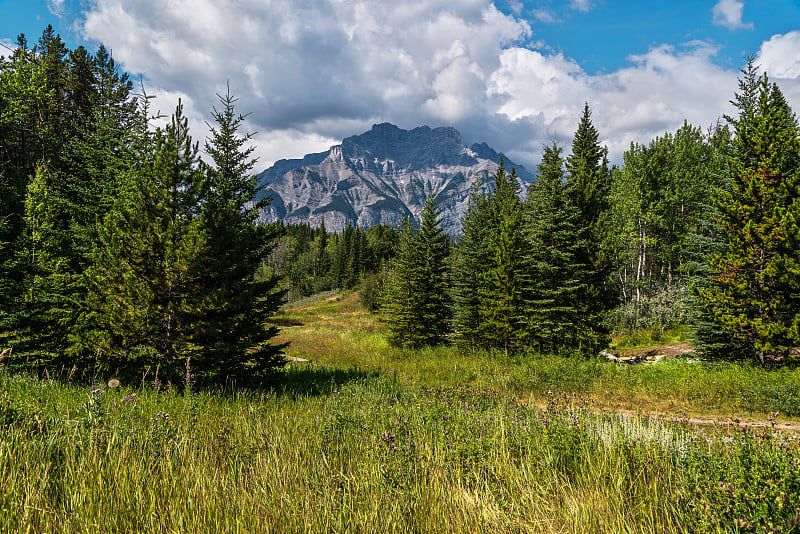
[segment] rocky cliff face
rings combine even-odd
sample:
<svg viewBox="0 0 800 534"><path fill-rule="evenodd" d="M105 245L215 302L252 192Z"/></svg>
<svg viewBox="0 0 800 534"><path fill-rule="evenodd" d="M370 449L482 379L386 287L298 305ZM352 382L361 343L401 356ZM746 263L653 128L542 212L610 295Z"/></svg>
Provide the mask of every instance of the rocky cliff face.
<svg viewBox="0 0 800 534"><path fill-rule="evenodd" d="M373 127L369 132L347 138L326 152L307 155L303 159L281 160L259 175L263 196L272 196L273 200L261 214L261 221L270 222L281 219L288 223L308 223L318 227L324 219L326 228L332 231L342 230L348 224L366 227L378 224L398 226L407 215L418 221L427 195L432 192L440 208L442 225L446 232L455 235L461 231L460 218L466 210L470 188L478 178L490 186L501 156L484 143L466 147L457 129L420 127L407 131L385 122ZM516 168L523 194L533 177L523 168L506 160L506 169Z"/></svg>

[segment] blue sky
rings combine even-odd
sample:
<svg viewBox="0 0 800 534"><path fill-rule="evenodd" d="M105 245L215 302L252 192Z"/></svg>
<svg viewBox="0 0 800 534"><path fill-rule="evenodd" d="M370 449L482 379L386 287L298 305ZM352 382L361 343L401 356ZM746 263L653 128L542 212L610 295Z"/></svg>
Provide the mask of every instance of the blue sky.
<svg viewBox="0 0 800 534"><path fill-rule="evenodd" d="M70 46L84 45L93 50L102 41L129 73L144 74L143 84L158 97L162 111L170 111L179 97L185 102L197 139L205 136L205 121L227 79L240 98L240 111L252 113L249 118L263 167L275 160L325 149L344 137L367 130L373 123L388 121L403 127L451 125L459 128L468 143L484 140L528 167L536 167L543 143L555 138L568 145L583 106L588 101L602 139L617 162L631 141L644 142L681 126L684 119L705 129L727 112L745 54L751 53L784 91L796 110L800 107L800 0L729 0L656 2L597 0L413 0L169 0L0 0L0 42L10 47L22 31L32 44L50 22Z"/></svg>
<svg viewBox="0 0 800 534"><path fill-rule="evenodd" d="M542 40L555 49L574 59L588 72L610 72L626 65L630 55L645 54L650 47L666 44L678 45L696 40L709 41L720 47L716 62L727 67L740 68L743 58L751 49L754 53L760 44L774 35L800 29L800 0L772 0L729 2L734 13L736 4L742 5L740 24L718 17L716 22L712 11L716 1L701 2L690 0L658 1L630 1L594 0L590 2L543 1L537 2L501 2L501 10L510 13L518 12L535 26L533 40ZM548 23L546 15L537 18L537 13L549 13L555 20ZM575 4L586 6L585 10L575 9Z"/></svg>

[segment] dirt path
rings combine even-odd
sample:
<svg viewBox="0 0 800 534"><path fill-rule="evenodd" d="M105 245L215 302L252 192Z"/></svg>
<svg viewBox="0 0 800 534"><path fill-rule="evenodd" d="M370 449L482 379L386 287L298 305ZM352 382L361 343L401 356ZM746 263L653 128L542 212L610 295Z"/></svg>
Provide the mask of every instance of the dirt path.
<svg viewBox="0 0 800 534"><path fill-rule="evenodd" d="M800 423L771 421L767 420L742 420L738 418L714 419L690 416L663 417L665 416L654 415L654 417L667 421L686 422L692 425L708 427L724 427L734 425L739 427L743 427L755 429L764 429L771 428L778 431L800 433ZM616 413L621 414L627 417L641 417L641 414L625 409L617 409Z"/></svg>

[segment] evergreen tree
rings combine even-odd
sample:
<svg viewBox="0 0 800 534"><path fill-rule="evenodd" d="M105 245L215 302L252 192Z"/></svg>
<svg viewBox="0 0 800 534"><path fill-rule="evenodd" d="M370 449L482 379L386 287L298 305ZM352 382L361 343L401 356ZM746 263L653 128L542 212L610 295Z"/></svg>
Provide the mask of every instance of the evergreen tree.
<svg viewBox="0 0 800 534"><path fill-rule="evenodd" d="M608 275L610 271L610 259L608 253L608 240L612 230L608 228L608 199L610 188L610 175L607 165L607 150L599 145L599 134L591 122L591 112L587 102L573 140L572 151L566 160L567 180L567 193L578 208L582 222L586 230L585 246L578 259L580 263L590 265L594 273L585 294L586 311L591 321L594 339L585 349L592 350L605 346L609 340L609 331L605 323L605 314L616 304L615 293L608 283Z"/></svg>
<svg viewBox="0 0 800 534"><path fill-rule="evenodd" d="M701 291L701 301L711 305L716 319L736 340L750 346L763 365L767 359L782 358L800 342L800 267L797 256L800 239L800 172L795 163L800 147L795 117L789 111L778 89L763 75L757 82L757 99L753 100L750 94L738 94L736 102L741 115L733 122L735 130L734 152L731 168L731 190L719 192L716 201L720 214L717 222L727 242L725 252L711 256L708 261L715 283L709 288ZM750 81L747 76L739 83L751 92Z"/></svg>
<svg viewBox="0 0 800 534"><path fill-rule="evenodd" d="M718 126L709 138L709 142L715 163L711 165L713 178L709 182L713 185L699 206L697 231L689 236L692 242L689 259L690 281L692 292L688 301L688 313L687 324L691 329L690 334L693 347L705 357L716 359L747 359L752 357L752 347L733 338L730 332L715 317L713 302L703 299L702 295L715 285L711 268L707 261L710 256L723 254L727 246L719 224L720 212L713 199L721 191L731 191L730 170L728 164L731 160L732 140L729 126Z"/></svg>
<svg viewBox="0 0 800 534"><path fill-rule="evenodd" d="M573 140L572 151L566 160L568 190L580 212L584 224L591 232L590 238L595 243L590 251L593 260L599 260L599 245L602 241L599 224L602 216L608 207L608 197L610 186L610 178L607 167L607 150L599 145L599 134L591 121L591 112L587 102Z"/></svg>
<svg viewBox="0 0 800 534"><path fill-rule="evenodd" d="M450 300L448 267L446 262L449 252L449 239L440 226L439 215L433 193L429 193L420 216L421 222L415 245L419 262L419 271L415 277L420 284L415 290L418 301L416 312L419 323L417 345L433 345L442 342L444 336L449 330L451 304Z"/></svg>
<svg viewBox="0 0 800 534"><path fill-rule="evenodd" d="M253 148L246 145L251 136L238 134L245 117L235 113L236 98L227 89L226 95L218 95L222 108L213 110L214 125L210 125L211 134L204 146L214 165L205 167L205 190L201 213L205 246L202 262L201 291L207 295L197 322L199 333L192 340L201 347L192 362L195 369L209 379L227 376L236 379L262 377L284 363L281 353L282 346L268 343L278 332L277 327L268 325L268 319L279 307L284 293L277 291L278 276L262 278L255 275L270 251L277 236L269 227L257 224L258 213L268 201L254 202L257 192L257 178L251 173L256 161L252 157Z"/></svg>
<svg viewBox="0 0 800 534"><path fill-rule="evenodd" d="M141 154L142 166L121 177L120 196L99 227L99 245L93 255L94 263L88 275L91 290L90 301L97 327L90 340L99 368L137 377L145 367L160 365L162 375L176 379L181 376L188 359L198 354L198 321L206 293L203 289L200 262L207 258L203 253L205 245L204 223L200 215L200 196L203 177L198 167L197 145L193 144L180 102L170 123L147 138L150 146Z"/></svg>
<svg viewBox="0 0 800 534"><path fill-rule="evenodd" d="M400 239L396 256L389 267L387 275L386 293L383 300L382 313L387 324L388 336L391 343L398 346L415 346L419 337L420 325L418 319L419 296L417 289L420 284L418 278L420 261L416 244L416 231L407 217L403 221L400 231Z"/></svg>
<svg viewBox="0 0 800 534"><path fill-rule="evenodd" d="M482 191L483 187L481 181L477 179L470 193L467 210L461 221L463 234L456 249L457 254L452 276L453 292L453 327L460 342L475 346L483 344L481 332L482 317L481 312L481 294L485 293L483 273L489 270L491 259L488 246L490 233L489 202L487 194Z"/></svg>
<svg viewBox="0 0 800 534"><path fill-rule="evenodd" d="M417 232L407 218L401 230L399 249L389 271L383 310L388 327L390 340L394 345L414 347L441 343L443 335L449 330L450 312L448 268L446 263L449 247L449 240L440 227L434 198L431 193L427 198L421 217L421 227Z"/></svg>
<svg viewBox="0 0 800 534"><path fill-rule="evenodd" d="M539 167L538 181L530 186L528 197L525 204L525 235L527 243L525 305L527 309L527 328L529 343L541 352L558 352L565 349L579 350L591 347L594 340L590 323L591 317L586 314L584 297L593 273L590 266L580 262L581 252L585 246L584 240L587 229L582 225L579 211L567 194L563 181L563 161L560 156L561 148L554 143L544 147L543 159Z"/></svg>
<svg viewBox="0 0 800 534"><path fill-rule="evenodd" d="M319 236L316 245L316 251L314 263L314 270L313 275L315 282L314 287L316 292L328 288L328 277L331 266L331 261L328 249L328 236L323 217L319 231Z"/></svg>
<svg viewBox="0 0 800 534"><path fill-rule="evenodd" d="M502 347L507 355L510 349L520 344L524 336L523 326L525 321L522 299L524 243L522 233L522 212L517 179L514 168L508 176L501 162L495 174L495 189L490 200L490 210L492 222L488 245L490 260L489 268L484 274L484 283L481 288L481 335L489 346Z"/></svg>
<svg viewBox="0 0 800 534"><path fill-rule="evenodd" d="M23 291L15 307L18 311L14 341L18 359L34 366L45 365L56 368L66 364L63 352L67 335L62 326L64 315L65 298L69 277L66 261L62 253L60 234L57 227L57 210L53 196L53 175L43 163L36 170L34 178L28 185L25 200L25 226L21 238L18 242L18 266L23 276Z"/></svg>

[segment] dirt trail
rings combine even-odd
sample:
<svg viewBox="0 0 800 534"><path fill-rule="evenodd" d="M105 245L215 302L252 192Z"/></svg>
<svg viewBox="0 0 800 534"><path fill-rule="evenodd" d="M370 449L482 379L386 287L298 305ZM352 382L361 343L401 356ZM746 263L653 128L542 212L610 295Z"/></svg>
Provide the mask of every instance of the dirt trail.
<svg viewBox="0 0 800 534"><path fill-rule="evenodd" d="M771 428L778 431L791 432L800 433L800 423L771 421L767 420L742 420L738 418L714 419L689 416L679 416L674 417L652 416L664 420L673 420L679 422L684 421L692 425L703 426L715 426L724 427L732 425L756 429L764 429ZM627 417L640 417L641 414L625 409L617 409L617 413L621 414Z"/></svg>

